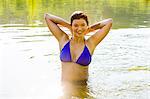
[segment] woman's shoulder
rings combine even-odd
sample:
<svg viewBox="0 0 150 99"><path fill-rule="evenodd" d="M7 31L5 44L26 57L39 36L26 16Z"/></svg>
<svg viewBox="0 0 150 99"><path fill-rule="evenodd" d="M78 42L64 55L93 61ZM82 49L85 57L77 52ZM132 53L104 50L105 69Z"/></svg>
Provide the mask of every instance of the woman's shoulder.
<svg viewBox="0 0 150 99"><path fill-rule="evenodd" d="M95 47L89 39L85 40L86 47L87 47L91 55L93 54Z"/></svg>
<svg viewBox="0 0 150 99"><path fill-rule="evenodd" d="M63 37L59 42L59 46L61 50L63 47L64 47L66 43L70 41L69 37Z"/></svg>

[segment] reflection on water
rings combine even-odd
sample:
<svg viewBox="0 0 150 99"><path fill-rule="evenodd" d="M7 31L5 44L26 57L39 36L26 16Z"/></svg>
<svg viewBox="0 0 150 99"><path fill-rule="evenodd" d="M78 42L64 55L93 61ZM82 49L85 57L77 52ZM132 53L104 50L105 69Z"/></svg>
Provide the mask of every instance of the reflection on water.
<svg viewBox="0 0 150 99"><path fill-rule="evenodd" d="M78 84L68 83L64 83L63 86L63 93L64 93L62 97L60 98L65 99L70 99L74 97L83 98L92 98L92 96L90 96L89 90L87 85L85 84L86 85L81 84L83 85Z"/></svg>
<svg viewBox="0 0 150 99"><path fill-rule="evenodd" d="M2 26L45 26L43 18L44 13L48 12L62 17L69 21L70 16L73 11L78 10L82 10L88 13L90 23L94 23L102 19L112 17L115 23L114 25L113 23L113 28L129 28L146 27L150 27L150 4L149 0L60 0L62 1L56 0L11 0L2 0L0 4L0 24L2 24Z"/></svg>
<svg viewBox="0 0 150 99"><path fill-rule="evenodd" d="M94 53L93 57L92 62L89 67L89 77L87 86L78 86L68 85L72 87L66 87L62 86L60 81L61 77L61 67L59 57L59 52L58 43L54 37L50 35L47 28L31 28L27 27L23 28L12 27L10 28L0 28L0 67L1 71L0 82L0 99L11 99L13 98L18 99L26 99L30 98L41 99L53 99L65 97L69 97L69 96L73 98L78 97L96 97L92 99L149 99L150 97L150 44L150 28L128 29L122 29L112 30L104 40L97 47Z"/></svg>
<svg viewBox="0 0 150 99"><path fill-rule="evenodd" d="M135 71L142 70L146 70L150 71L150 68L147 66L134 66L130 68L127 69L130 71Z"/></svg>

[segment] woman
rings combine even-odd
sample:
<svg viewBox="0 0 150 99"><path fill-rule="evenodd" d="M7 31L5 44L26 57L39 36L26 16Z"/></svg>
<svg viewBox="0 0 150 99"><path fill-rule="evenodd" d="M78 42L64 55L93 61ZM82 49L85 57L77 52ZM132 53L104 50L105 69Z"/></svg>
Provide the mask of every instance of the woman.
<svg viewBox="0 0 150 99"><path fill-rule="evenodd" d="M88 67L91 61L93 53L96 47L104 38L108 33L112 25L112 19L110 18L99 22L90 26L89 25L87 16L81 11L75 11L71 16L71 23L68 22L61 18L60 17L49 14L45 14L45 19L47 23L49 29L58 41L59 42L60 54L60 58L62 66L62 81L68 90L72 90L70 86L72 86L72 84L86 85L86 82L88 78ZM65 32L66 31L61 30L60 25L67 28L71 31L72 35L71 40L69 37ZM85 35L96 30L99 29L98 31L97 31L87 39L85 39Z"/></svg>

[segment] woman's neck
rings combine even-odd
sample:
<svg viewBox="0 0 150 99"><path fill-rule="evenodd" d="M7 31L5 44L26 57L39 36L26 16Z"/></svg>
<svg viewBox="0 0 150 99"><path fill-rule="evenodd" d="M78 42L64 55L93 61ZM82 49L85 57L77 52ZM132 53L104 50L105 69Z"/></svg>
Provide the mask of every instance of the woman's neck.
<svg viewBox="0 0 150 99"><path fill-rule="evenodd" d="M84 37L74 37L74 36L70 39L72 39L72 43L80 43L84 42Z"/></svg>

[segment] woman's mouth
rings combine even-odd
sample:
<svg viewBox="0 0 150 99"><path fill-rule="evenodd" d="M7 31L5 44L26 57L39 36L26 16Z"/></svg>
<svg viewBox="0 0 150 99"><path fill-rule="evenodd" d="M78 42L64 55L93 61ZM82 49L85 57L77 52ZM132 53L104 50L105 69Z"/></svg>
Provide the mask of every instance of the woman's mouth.
<svg viewBox="0 0 150 99"><path fill-rule="evenodd" d="M78 34L82 34L82 31L77 31Z"/></svg>

